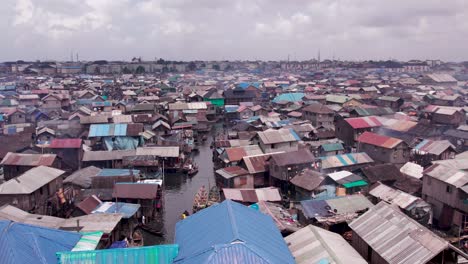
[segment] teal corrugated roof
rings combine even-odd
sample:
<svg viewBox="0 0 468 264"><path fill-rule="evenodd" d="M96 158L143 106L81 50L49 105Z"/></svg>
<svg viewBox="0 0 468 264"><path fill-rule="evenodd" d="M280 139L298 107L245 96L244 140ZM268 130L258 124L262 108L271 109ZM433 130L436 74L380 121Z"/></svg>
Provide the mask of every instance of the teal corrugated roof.
<svg viewBox="0 0 468 264"><path fill-rule="evenodd" d="M286 101L291 102L297 102L302 101L302 98L306 95L303 93L286 93L279 95L274 98L273 101L274 102Z"/></svg>
<svg viewBox="0 0 468 264"><path fill-rule="evenodd" d="M100 264L141 263L164 264L168 264L172 263L174 258L178 255L178 245L160 245L156 246L139 247L129 248L108 249L102 250L83 251L67 252L57 252L58 264Z"/></svg>
<svg viewBox="0 0 468 264"><path fill-rule="evenodd" d="M344 150L343 145L340 143L331 143L329 144L323 144L322 147L324 150L325 151L333 151Z"/></svg>

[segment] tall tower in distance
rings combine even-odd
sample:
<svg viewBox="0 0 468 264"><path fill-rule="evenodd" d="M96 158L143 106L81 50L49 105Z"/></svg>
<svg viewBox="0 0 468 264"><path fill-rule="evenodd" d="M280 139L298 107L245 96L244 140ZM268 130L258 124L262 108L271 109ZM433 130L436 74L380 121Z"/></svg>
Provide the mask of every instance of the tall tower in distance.
<svg viewBox="0 0 468 264"><path fill-rule="evenodd" d="M318 50L317 63L317 67L319 70L320 66L321 59L320 56L320 49Z"/></svg>

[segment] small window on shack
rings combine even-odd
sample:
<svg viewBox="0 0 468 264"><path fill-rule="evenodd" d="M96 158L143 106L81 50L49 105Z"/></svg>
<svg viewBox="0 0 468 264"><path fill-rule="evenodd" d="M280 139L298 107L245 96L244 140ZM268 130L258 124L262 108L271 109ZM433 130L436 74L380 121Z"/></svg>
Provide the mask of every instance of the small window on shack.
<svg viewBox="0 0 468 264"><path fill-rule="evenodd" d="M452 193L452 187L448 185L446 187L446 192L448 193Z"/></svg>
<svg viewBox="0 0 468 264"><path fill-rule="evenodd" d="M246 185L247 183L247 177L246 176L243 176L239 177L239 184L242 185Z"/></svg>

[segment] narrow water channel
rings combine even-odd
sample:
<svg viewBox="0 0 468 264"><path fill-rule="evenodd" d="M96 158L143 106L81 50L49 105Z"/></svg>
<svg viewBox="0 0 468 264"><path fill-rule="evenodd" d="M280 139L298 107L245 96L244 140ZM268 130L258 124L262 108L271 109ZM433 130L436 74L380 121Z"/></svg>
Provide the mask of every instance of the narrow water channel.
<svg viewBox="0 0 468 264"><path fill-rule="evenodd" d="M147 233L144 235L145 245L163 244L174 243L175 226L181 215L186 210L191 213L195 194L203 184L207 188L214 185L215 181L212 158L212 151L210 147L212 140L212 134L210 134L205 142L200 142L199 151L191 154L194 161L199 167L199 172L190 178L184 174L165 174L164 207L163 211L164 238L155 237Z"/></svg>

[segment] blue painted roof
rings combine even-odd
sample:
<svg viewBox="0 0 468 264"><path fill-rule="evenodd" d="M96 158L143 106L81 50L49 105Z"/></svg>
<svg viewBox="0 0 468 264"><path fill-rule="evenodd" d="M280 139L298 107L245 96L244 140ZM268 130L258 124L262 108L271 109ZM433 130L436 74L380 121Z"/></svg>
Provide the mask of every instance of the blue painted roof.
<svg viewBox="0 0 468 264"><path fill-rule="evenodd" d="M132 169L134 170L126 169L102 169L98 175L95 176L127 176L132 174L133 172L133 175L138 175L140 172L140 170Z"/></svg>
<svg viewBox="0 0 468 264"><path fill-rule="evenodd" d="M64 252L57 252L58 264L72 264L95 263L111 263L115 264L138 263L166 264L170 264L177 255L178 253L178 245L159 245L155 246L128 248L109 249L101 250L84 251Z"/></svg>
<svg viewBox="0 0 468 264"><path fill-rule="evenodd" d="M61 251L70 251L77 243L82 236L78 233L65 231L36 226L4 220L0 220L0 263L5 264L41 263L39 264L56 263L56 252Z"/></svg>
<svg viewBox="0 0 468 264"><path fill-rule="evenodd" d="M177 223L175 240L179 247L179 254L174 263L205 263L214 259L219 260L213 263L223 263L231 259L240 261L236 263L295 263L293 258L284 240L271 217L261 213L253 209L232 201L227 200L220 204L212 206L197 213Z"/></svg>
<svg viewBox="0 0 468 264"><path fill-rule="evenodd" d="M237 84L237 87L241 87L239 88L245 89L249 87L250 86L255 86L253 87L258 88L260 87L260 83L258 82L244 82Z"/></svg>
<svg viewBox="0 0 468 264"><path fill-rule="evenodd" d="M127 134L127 124L91 124L90 129L88 137L94 137L113 136L126 136Z"/></svg>
<svg viewBox="0 0 468 264"><path fill-rule="evenodd" d="M123 215L123 218L129 218L133 216L138 210L140 208L140 204L124 203L120 202L114 203L116 202L104 202L99 205L92 212L92 214L107 213L118 213Z"/></svg>
<svg viewBox="0 0 468 264"><path fill-rule="evenodd" d="M298 102L302 100L302 98L306 95L303 93L285 93L275 97L273 100L273 102L287 101L288 102Z"/></svg>
<svg viewBox="0 0 468 264"><path fill-rule="evenodd" d="M225 112L228 113L237 112L237 111L239 107L238 105L225 105Z"/></svg>

